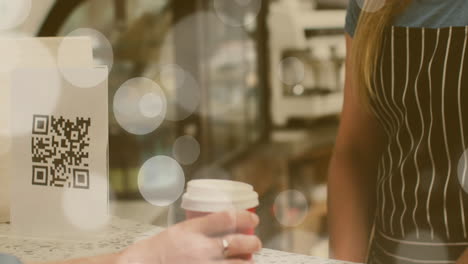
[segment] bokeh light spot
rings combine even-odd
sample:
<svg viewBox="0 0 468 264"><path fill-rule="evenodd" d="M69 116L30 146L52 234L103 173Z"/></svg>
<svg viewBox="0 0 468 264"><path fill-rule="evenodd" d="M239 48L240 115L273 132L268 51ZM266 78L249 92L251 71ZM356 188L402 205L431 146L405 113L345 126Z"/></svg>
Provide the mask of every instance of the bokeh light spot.
<svg viewBox="0 0 468 264"><path fill-rule="evenodd" d="M167 106L165 95L161 88L156 83L149 79L140 77L129 80L120 86L114 96L113 105L114 116L121 127L130 133L138 135L148 134L158 128L164 120Z"/></svg>
<svg viewBox="0 0 468 264"><path fill-rule="evenodd" d="M184 190L185 182L185 178L183 170L179 164L172 158L165 156L156 156L146 161L141 168L138 175L138 185L140 192L146 201L156 206L169 206L178 199Z"/></svg>
<svg viewBox="0 0 468 264"><path fill-rule="evenodd" d="M305 76L305 67L302 61L298 59L295 57L287 57L280 62L279 71L279 77L282 82L287 85L296 85L300 83L304 80Z"/></svg>
<svg viewBox="0 0 468 264"><path fill-rule="evenodd" d="M185 81L186 77L186 72L180 66L173 64L169 64L171 65L164 65L160 71L160 76L161 84L165 87L182 87Z"/></svg>
<svg viewBox="0 0 468 264"><path fill-rule="evenodd" d="M294 86L293 91L294 94L299 96L303 94L305 91L305 89L303 85L298 84Z"/></svg>
<svg viewBox="0 0 468 264"><path fill-rule="evenodd" d="M191 136L182 136L177 139L174 144L173 149L173 154L175 159L182 164L185 165L193 164L198 158L200 154L200 145L198 141L194 138Z"/></svg>
<svg viewBox="0 0 468 264"><path fill-rule="evenodd" d="M199 105L201 95L200 88L197 81L195 79L191 74L180 67L176 65L165 65L159 73L161 82L165 91L167 92L167 104L168 106L166 115L166 119L172 121L180 121L185 119L194 113L197 109Z"/></svg>
<svg viewBox="0 0 468 264"><path fill-rule="evenodd" d="M11 30L21 25L27 19L31 12L32 8L32 0L0 0L0 30Z"/></svg>
<svg viewBox="0 0 468 264"><path fill-rule="evenodd" d="M308 201L302 192L295 190L288 190L282 192L276 197L273 208L275 216L279 223L287 227L292 227L300 225L303 222L307 215L309 210Z"/></svg>
<svg viewBox="0 0 468 264"><path fill-rule="evenodd" d="M85 88L90 88L96 86L107 79L113 65L114 58L112 45L106 37L100 32L96 30L88 28L79 28L69 33L62 41L59 47L58 52L57 63L60 70L65 79L72 84L78 87ZM78 71L77 69L69 66L67 62L68 60L70 49L74 44L74 37L90 37L93 51L94 65L90 65L90 70L86 70L82 69ZM98 74L89 74L93 66L103 66L104 64L108 69L107 73L103 71Z"/></svg>
<svg viewBox="0 0 468 264"><path fill-rule="evenodd" d="M140 111L144 116L149 118L153 118L159 115L163 112L163 103L162 99L159 95L152 93L148 93L143 96L140 100L140 105L139 103Z"/></svg>

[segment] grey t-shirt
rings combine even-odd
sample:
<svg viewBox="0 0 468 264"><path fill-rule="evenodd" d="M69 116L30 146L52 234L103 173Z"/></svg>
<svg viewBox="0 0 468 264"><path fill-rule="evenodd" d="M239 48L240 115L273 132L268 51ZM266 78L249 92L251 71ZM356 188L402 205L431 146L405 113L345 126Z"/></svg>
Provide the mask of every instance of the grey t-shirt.
<svg viewBox="0 0 468 264"><path fill-rule="evenodd" d="M394 26L413 27L440 28L454 26L468 26L468 0L413 0L412 2L404 12L397 17L393 23ZM362 3L364 0L349 0L349 2L346 19L345 30L349 35L354 36L355 30L361 9L358 3Z"/></svg>

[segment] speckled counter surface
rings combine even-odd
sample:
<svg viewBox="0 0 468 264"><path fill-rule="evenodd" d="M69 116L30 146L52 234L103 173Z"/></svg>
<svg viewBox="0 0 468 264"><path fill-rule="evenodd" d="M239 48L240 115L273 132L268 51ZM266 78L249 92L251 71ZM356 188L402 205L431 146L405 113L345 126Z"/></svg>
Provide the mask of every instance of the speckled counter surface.
<svg viewBox="0 0 468 264"><path fill-rule="evenodd" d="M14 255L19 257L25 261L47 261L60 260L116 252L139 240L143 239L162 231L162 228L134 222L117 218L113 218L108 229L105 236L100 239L95 239L87 241L71 241L55 240L35 239L20 237L16 237L11 234L10 226L6 224L0 224L0 252ZM264 249L255 256L255 262L259 264L342 264L346 264L345 262L329 260L267 249Z"/></svg>

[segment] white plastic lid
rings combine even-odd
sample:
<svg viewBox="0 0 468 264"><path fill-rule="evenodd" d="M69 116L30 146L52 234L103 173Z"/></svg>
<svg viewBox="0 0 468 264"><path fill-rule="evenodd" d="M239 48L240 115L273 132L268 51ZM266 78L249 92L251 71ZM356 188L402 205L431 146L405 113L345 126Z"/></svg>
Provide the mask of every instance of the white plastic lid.
<svg viewBox="0 0 468 264"><path fill-rule="evenodd" d="M202 179L198 180L188 181L186 193L182 196L182 208L186 210L198 212L216 212L228 210L245 210L257 207L259 205L258 194L254 191L252 186L246 183L226 180Z"/></svg>

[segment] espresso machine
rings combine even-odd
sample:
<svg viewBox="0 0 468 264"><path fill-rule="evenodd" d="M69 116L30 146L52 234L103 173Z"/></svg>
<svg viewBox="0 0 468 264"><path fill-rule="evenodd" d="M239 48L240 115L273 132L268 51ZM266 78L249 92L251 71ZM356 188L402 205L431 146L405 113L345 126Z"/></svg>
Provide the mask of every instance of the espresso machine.
<svg viewBox="0 0 468 264"><path fill-rule="evenodd" d="M286 125L290 119L313 120L327 116L336 115L341 112L343 97L345 53L344 23L346 13L345 9L336 4L332 9L318 1L292 0L279 0L271 4L268 22L270 33L271 82L272 90L272 118L275 125L280 127ZM326 6L323 10L320 6Z"/></svg>

